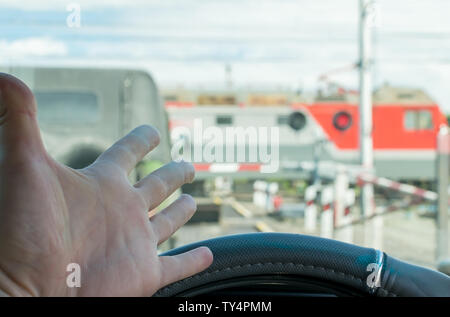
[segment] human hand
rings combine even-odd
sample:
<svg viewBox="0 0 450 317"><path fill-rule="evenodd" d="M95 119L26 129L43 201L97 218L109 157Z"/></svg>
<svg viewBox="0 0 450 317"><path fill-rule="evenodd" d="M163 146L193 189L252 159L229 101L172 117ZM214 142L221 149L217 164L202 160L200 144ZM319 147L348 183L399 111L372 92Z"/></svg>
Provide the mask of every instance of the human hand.
<svg viewBox="0 0 450 317"><path fill-rule="evenodd" d="M184 183L191 182L194 176L193 166L185 162L167 164L133 185L129 183L127 175L140 160L159 143L159 133L150 126L142 126L135 129L102 154L92 165L80 170L74 170L53 160L43 147L36 116L36 105L33 95L26 85L12 76L0 73L0 292L10 295L57 296L71 295L92 296L150 296L161 287L204 270L212 263L212 252L204 247L176 256L157 256L157 246L168 238L194 214L196 208L194 200L189 195L183 195L172 204L149 220L147 212L154 208ZM69 288L66 283L68 263L78 263L81 268L81 288Z"/></svg>

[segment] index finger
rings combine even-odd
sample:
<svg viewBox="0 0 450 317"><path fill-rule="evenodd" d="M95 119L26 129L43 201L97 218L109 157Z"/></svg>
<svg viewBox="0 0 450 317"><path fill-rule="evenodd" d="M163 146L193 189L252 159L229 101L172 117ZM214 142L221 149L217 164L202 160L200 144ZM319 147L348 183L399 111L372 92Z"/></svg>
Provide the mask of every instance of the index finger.
<svg viewBox="0 0 450 317"><path fill-rule="evenodd" d="M136 128L115 143L97 158L96 162L100 162L104 161L112 163L116 165L128 174L129 174L139 161L141 161L145 155L153 149L159 144L160 140L159 132L151 126L147 125L143 125Z"/></svg>
<svg viewBox="0 0 450 317"><path fill-rule="evenodd" d="M137 183L134 186L144 199L149 210L153 209L166 199L171 194L185 183L190 183L194 178L195 170L192 164L184 161L178 162L172 161L146 176Z"/></svg>

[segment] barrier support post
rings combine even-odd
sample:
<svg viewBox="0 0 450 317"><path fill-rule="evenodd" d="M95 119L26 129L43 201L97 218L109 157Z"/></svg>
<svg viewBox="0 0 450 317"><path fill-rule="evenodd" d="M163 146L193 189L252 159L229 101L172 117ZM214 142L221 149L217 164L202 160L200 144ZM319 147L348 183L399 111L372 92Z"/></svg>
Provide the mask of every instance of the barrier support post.
<svg viewBox="0 0 450 317"><path fill-rule="evenodd" d="M437 236L436 251L436 258L438 262L438 268L449 271L444 273L450 274L450 265L444 266L441 263L449 263L449 238L448 217L449 207L448 202L449 196L448 192L449 182L449 167L450 145L450 141L449 128L445 126L442 126L438 134L437 147L437 164L436 168L437 188L438 197L437 202L436 232Z"/></svg>
<svg viewBox="0 0 450 317"><path fill-rule="evenodd" d="M317 222L317 208L316 204L317 190L318 190L317 186L313 185L306 187L305 196L305 200L306 202L304 219L305 231L308 233L312 233L316 232Z"/></svg>
<svg viewBox="0 0 450 317"><path fill-rule="evenodd" d="M334 184L334 223L335 227L341 226L343 221L344 213L346 205L346 198L347 192L349 185L349 181L346 170L344 165L340 164L336 168L336 174Z"/></svg>
<svg viewBox="0 0 450 317"><path fill-rule="evenodd" d="M334 230L334 220L332 207L334 190L333 191L333 186L326 186L322 188L321 195L321 203L322 209L320 217L320 236L326 238L332 239Z"/></svg>

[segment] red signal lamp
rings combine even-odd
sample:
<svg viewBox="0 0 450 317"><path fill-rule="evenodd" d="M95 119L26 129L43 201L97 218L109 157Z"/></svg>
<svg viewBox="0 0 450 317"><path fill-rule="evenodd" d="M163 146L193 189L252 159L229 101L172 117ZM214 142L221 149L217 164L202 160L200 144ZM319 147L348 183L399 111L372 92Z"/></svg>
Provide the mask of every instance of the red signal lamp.
<svg viewBox="0 0 450 317"><path fill-rule="evenodd" d="M335 114L333 118L333 126L337 129L341 131L344 131L350 128L352 124L352 115L345 111L340 111Z"/></svg>

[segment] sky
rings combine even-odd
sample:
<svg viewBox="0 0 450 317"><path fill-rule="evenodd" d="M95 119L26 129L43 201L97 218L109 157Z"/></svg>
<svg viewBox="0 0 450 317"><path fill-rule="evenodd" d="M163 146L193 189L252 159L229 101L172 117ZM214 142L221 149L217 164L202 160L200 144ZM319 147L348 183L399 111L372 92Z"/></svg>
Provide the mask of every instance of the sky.
<svg viewBox="0 0 450 317"><path fill-rule="evenodd" d="M150 0L76 1L54 0L41 1L27 0L22 1L0 0L0 65L65 65L139 67L149 70L160 87L221 88L225 83L225 64L231 64L233 87L301 88L313 92L319 84L319 76L335 69L346 69L329 77L348 88L357 88L358 80L357 72L349 67L358 61L358 0ZM450 0L378 0L375 5L376 11L373 30L374 76L375 87L387 82L394 85L424 89L450 114L450 18ZM74 3L80 7L80 27L69 27L67 6Z"/></svg>

